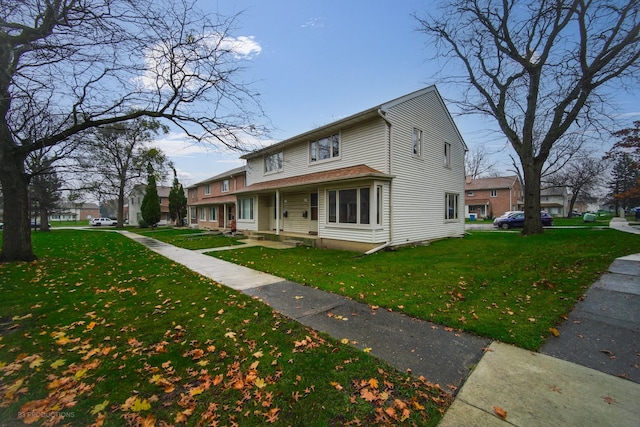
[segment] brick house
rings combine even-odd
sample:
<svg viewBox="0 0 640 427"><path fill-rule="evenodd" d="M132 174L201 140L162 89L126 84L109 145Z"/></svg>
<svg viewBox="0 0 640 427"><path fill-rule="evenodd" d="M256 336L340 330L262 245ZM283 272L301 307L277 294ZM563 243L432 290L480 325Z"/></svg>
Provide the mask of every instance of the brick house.
<svg viewBox="0 0 640 427"><path fill-rule="evenodd" d="M465 218L490 218L499 216L508 211L519 210L523 204L523 197L522 186L517 176L507 176L503 177L485 178L472 179L468 176L465 182Z"/></svg>

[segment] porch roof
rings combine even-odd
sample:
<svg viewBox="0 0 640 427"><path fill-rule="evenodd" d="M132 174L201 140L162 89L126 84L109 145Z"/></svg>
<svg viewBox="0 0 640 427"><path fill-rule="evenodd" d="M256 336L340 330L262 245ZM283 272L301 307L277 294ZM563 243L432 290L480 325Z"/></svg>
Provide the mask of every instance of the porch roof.
<svg viewBox="0 0 640 427"><path fill-rule="evenodd" d="M213 205L214 204L235 203L236 201L235 193L231 194L227 194L223 196L219 196L209 197L196 201L192 203L187 203L191 206Z"/></svg>
<svg viewBox="0 0 640 427"><path fill-rule="evenodd" d="M311 185L339 181L372 178L391 180L394 176L386 174L370 167L365 165L358 165L356 166L342 168L285 178L255 183L236 192L236 194L243 194L277 189Z"/></svg>

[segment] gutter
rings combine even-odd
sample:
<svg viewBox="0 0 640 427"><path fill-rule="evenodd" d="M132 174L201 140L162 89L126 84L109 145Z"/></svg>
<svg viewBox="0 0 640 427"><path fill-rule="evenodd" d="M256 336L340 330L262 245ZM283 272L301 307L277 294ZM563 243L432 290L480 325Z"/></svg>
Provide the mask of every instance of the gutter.
<svg viewBox="0 0 640 427"><path fill-rule="evenodd" d="M384 120L387 125L387 137L388 151L387 168L388 166L387 174L391 175L392 168L391 141L391 130L392 124L390 120L386 117L386 113L381 107L377 111L379 116ZM389 241L384 245L390 245L394 241L393 234L393 202L392 192L393 182L389 180ZM371 251L367 252L367 254L372 253L380 249L385 246L383 246Z"/></svg>

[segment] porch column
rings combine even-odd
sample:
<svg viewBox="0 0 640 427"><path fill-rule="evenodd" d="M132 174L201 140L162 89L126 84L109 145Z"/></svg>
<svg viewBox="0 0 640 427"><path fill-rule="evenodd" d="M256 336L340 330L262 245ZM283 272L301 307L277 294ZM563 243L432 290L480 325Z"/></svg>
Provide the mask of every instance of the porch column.
<svg viewBox="0 0 640 427"><path fill-rule="evenodd" d="M279 235L280 227L280 194L279 189L276 189L275 198L275 204L276 224L276 235Z"/></svg>
<svg viewBox="0 0 640 427"><path fill-rule="evenodd" d="M225 202L223 205L223 228L226 229L227 227L227 205Z"/></svg>

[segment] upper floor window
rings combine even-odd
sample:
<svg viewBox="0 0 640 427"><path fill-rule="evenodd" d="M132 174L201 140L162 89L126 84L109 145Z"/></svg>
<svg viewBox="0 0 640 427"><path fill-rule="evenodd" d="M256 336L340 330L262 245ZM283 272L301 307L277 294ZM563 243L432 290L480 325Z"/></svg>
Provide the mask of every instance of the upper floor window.
<svg viewBox="0 0 640 427"><path fill-rule="evenodd" d="M328 137L310 142L310 161L313 162L331 159L332 158L336 158L340 156L340 139L339 134L335 134Z"/></svg>
<svg viewBox="0 0 640 427"><path fill-rule="evenodd" d="M264 160L265 164L265 173L275 172L283 169L283 151L279 151L279 152L271 154L272 155L265 156Z"/></svg>
<svg viewBox="0 0 640 427"><path fill-rule="evenodd" d="M467 196L471 197L474 196L474 192L472 190L468 190L470 191L467 191Z"/></svg>
<svg viewBox="0 0 640 427"><path fill-rule="evenodd" d="M221 191L224 192L228 192L229 190L229 179L226 179L221 182Z"/></svg>
<svg viewBox="0 0 640 427"><path fill-rule="evenodd" d="M496 189L492 189L491 191L490 189L490 197L497 197L497 191Z"/></svg>
<svg viewBox="0 0 640 427"><path fill-rule="evenodd" d="M413 153L414 155L420 157L422 156L422 133L421 129L413 128L413 138L412 136Z"/></svg>
<svg viewBox="0 0 640 427"><path fill-rule="evenodd" d="M444 155L443 159L445 168L446 167L450 167L451 163L451 144L445 141L444 146L444 151L443 155Z"/></svg>
<svg viewBox="0 0 640 427"><path fill-rule="evenodd" d="M206 184L204 190L204 194L206 195L210 195L211 193L211 188L210 184Z"/></svg>

